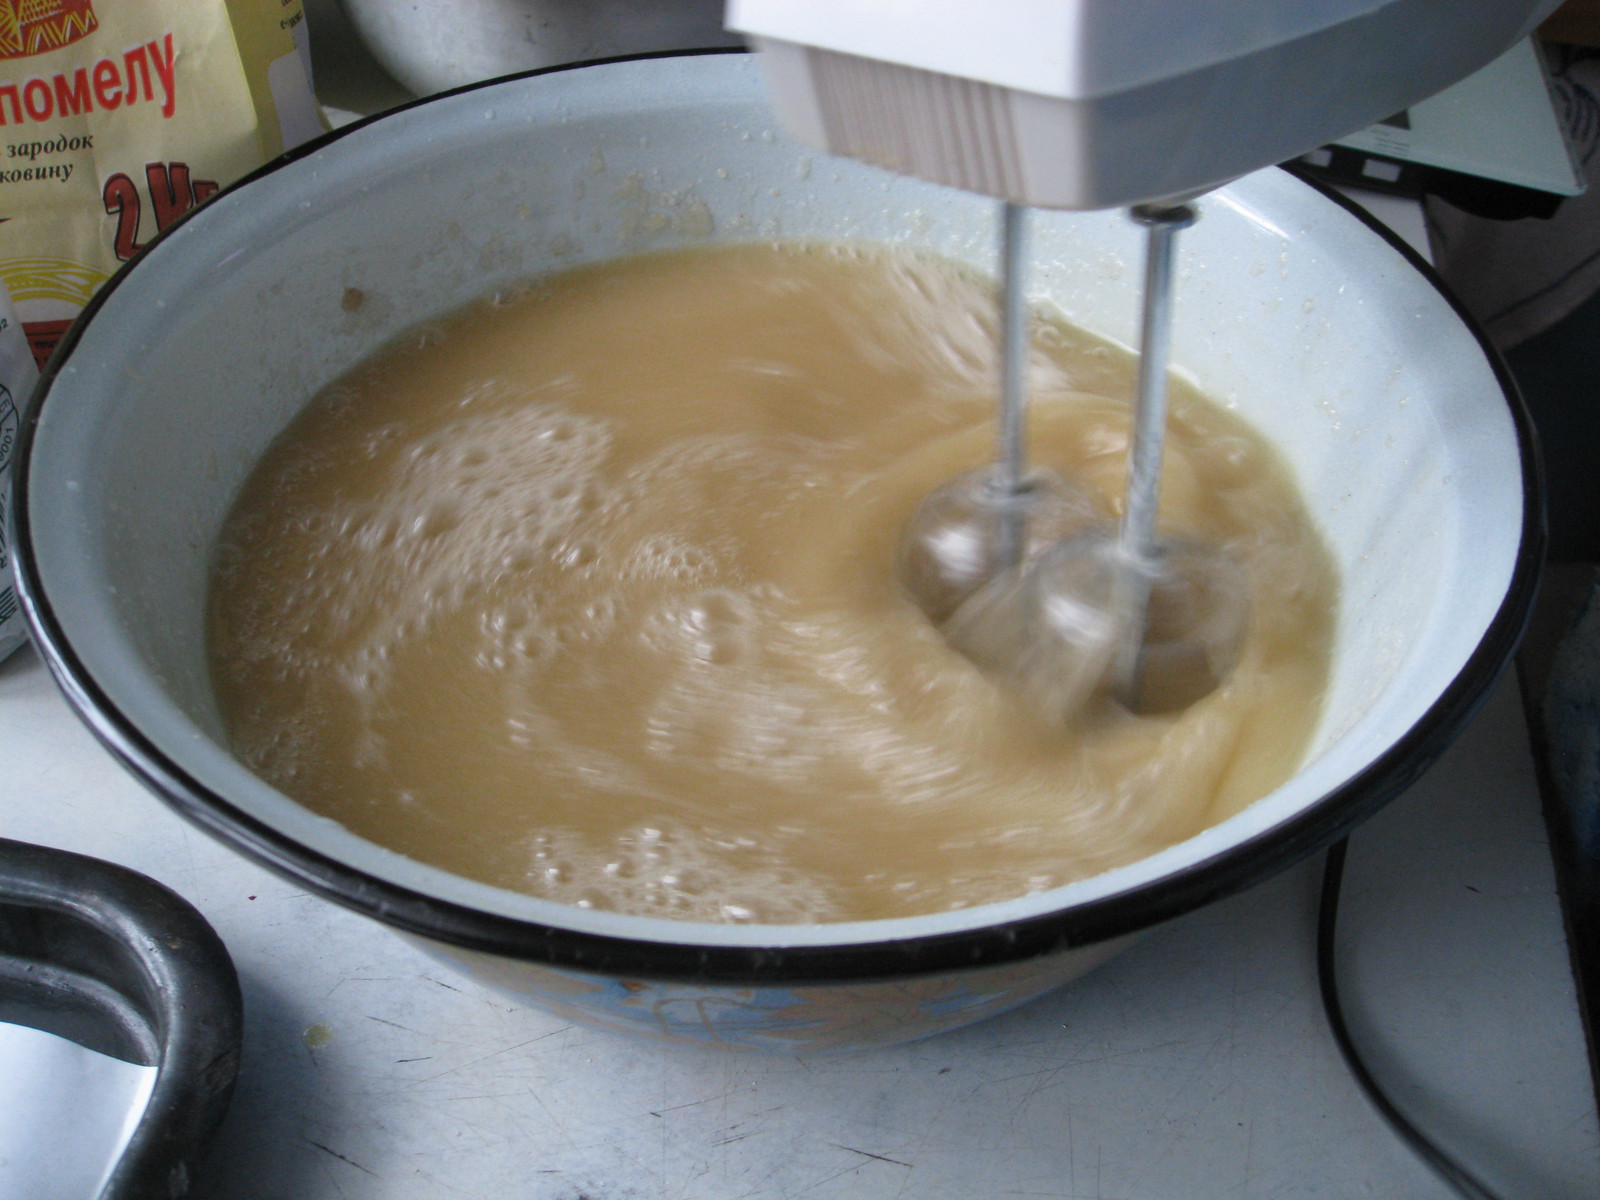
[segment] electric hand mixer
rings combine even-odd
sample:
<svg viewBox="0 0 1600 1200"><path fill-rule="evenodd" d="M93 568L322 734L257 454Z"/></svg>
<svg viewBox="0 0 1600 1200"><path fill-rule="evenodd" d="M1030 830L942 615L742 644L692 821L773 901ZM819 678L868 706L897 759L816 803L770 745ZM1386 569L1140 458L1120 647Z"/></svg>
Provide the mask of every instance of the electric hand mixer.
<svg viewBox="0 0 1600 1200"><path fill-rule="evenodd" d="M1402 110L1483 66L1532 30L1560 0L730 0L726 22L757 49L779 113L791 133L821 149L1004 201L1000 448L994 467L951 480L924 501L903 536L900 571L910 594L958 649L1017 688L1035 714L1051 725L1069 720L1109 675L1117 700L1136 713L1180 710L1215 688L1237 661L1248 619L1247 585L1229 558L1205 542L1156 536L1176 233L1196 219L1194 197L1254 169L1280 162ZM1025 206L1081 210L1125 206L1148 229L1139 364L1125 508L1117 531L1086 527L1069 484L1026 469L1024 405L1027 352Z"/></svg>

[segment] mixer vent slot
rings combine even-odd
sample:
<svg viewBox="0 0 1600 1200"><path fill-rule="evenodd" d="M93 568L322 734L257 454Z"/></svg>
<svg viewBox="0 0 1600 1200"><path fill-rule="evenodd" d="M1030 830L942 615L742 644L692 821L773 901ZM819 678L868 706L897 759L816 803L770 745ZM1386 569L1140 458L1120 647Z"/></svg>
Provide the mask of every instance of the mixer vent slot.
<svg viewBox="0 0 1600 1200"><path fill-rule="evenodd" d="M1024 196L1023 176L1007 90L990 84L809 47L811 73L831 150L890 169L971 191L1017 199Z"/></svg>

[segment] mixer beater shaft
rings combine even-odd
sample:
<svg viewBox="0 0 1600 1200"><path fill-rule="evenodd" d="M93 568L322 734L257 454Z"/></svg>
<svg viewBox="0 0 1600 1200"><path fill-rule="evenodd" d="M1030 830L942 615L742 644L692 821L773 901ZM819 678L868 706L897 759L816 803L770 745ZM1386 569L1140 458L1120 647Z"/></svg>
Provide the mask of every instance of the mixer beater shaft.
<svg viewBox="0 0 1600 1200"><path fill-rule="evenodd" d="M1136 713L1172 712L1187 707L1218 687L1242 652L1249 610L1247 581L1227 554L1198 538L1156 536L1168 400L1167 367L1172 318L1175 235L1196 220L1196 210L1184 203L1146 204L1131 213L1148 230L1138 381L1130 442L1126 504L1120 528L1091 519L1084 508L1066 501L1078 489L1048 474L1024 472L1027 351L1025 211L1009 202L1004 211L999 452L992 468L959 477L932 492L914 515L901 542L900 574L912 597L960 653L1006 684L1045 727L1072 724L1106 682L1123 708Z"/></svg>
<svg viewBox="0 0 1600 1200"><path fill-rule="evenodd" d="M1131 208L1132 217L1147 228L1136 397L1130 445L1125 508L1119 531L1119 552L1130 568L1119 572L1114 608L1122 616L1113 662L1113 683L1119 701L1133 712L1140 709L1140 680L1152 580L1150 566L1154 551L1168 404L1168 358L1170 347L1176 234L1194 223L1198 215L1192 205L1141 204Z"/></svg>
<svg viewBox="0 0 1600 1200"><path fill-rule="evenodd" d="M1003 206L1002 229L1001 388L999 420L999 448L994 486L1009 497L1019 496L1025 487L1027 453L1026 434L1027 382L1029 327L1025 288L1027 264L1027 210L1022 206L1007 201ZM1002 511L1001 542L997 556L999 568L1009 570L1021 565L1025 543L1026 510L1020 505L1009 505Z"/></svg>

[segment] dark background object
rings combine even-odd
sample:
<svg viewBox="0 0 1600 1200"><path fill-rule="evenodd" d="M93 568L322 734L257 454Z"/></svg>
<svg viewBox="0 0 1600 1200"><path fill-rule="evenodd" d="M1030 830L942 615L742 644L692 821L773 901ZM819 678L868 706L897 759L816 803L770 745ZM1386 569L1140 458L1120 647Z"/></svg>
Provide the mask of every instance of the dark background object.
<svg viewBox="0 0 1600 1200"><path fill-rule="evenodd" d="M1600 562L1600 295L1592 296L1566 318L1507 351L1506 356L1538 430L1546 468L1550 536L1549 557L1556 562Z"/></svg>
<svg viewBox="0 0 1600 1200"><path fill-rule="evenodd" d="M1435 195L1465 212L1488 219L1501 220L1551 217L1561 205L1561 196L1527 187L1332 144L1295 161L1297 169L1328 185L1356 187L1411 198Z"/></svg>

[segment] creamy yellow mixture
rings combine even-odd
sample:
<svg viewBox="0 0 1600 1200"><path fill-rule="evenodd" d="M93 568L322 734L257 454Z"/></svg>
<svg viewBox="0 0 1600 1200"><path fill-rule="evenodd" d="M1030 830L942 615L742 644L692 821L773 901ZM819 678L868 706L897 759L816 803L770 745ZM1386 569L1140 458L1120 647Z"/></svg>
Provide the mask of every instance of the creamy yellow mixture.
<svg viewBox="0 0 1600 1200"><path fill-rule="evenodd" d="M636 258L563 274L412 332L318 396L267 453L240 493L217 552L210 606L213 681L237 752L264 777L315 810L397 851L476 879L579 905L710 921L827 921L926 913L1044 890L1146 855L1239 810L1293 773L1320 710L1336 587L1330 560L1278 456L1245 422L1176 382L1163 499L1165 527L1211 539L1243 564L1254 594L1251 633L1241 664L1221 689L1175 717L1133 717L1105 702L1068 736L1023 719L1016 700L952 650L897 586L893 554L902 523L930 488L992 456L996 367L993 286L945 262L900 252L841 245L745 245ZM1042 313L1032 351L1032 455L1119 506L1133 369L1131 356Z"/></svg>

